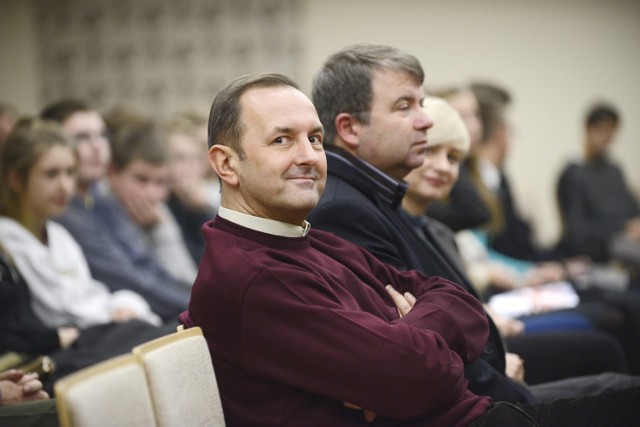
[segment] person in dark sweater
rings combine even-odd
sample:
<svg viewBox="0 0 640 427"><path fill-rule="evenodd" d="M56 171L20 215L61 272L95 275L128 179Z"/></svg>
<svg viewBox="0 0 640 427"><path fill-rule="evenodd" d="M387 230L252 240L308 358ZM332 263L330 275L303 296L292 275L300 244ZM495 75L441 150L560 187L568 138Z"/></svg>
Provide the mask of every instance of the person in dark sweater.
<svg viewBox="0 0 640 427"><path fill-rule="evenodd" d="M563 231L559 246L567 255L588 254L593 260L604 262L617 258L634 266L640 271L640 208L637 200L628 186L621 168L611 159L609 154L619 125L619 114L614 108L603 104L597 104L590 108L586 116L585 124L586 132L582 158L578 161L567 164L560 175L557 186L557 198L563 222Z"/></svg>
<svg viewBox="0 0 640 427"><path fill-rule="evenodd" d="M640 397L640 387L582 400L523 406L491 402L491 398L474 395L467 389L463 367L481 354L488 335L487 321L479 301L461 287L441 277L428 277L417 271L402 271L382 262L367 251L332 234L312 229L305 218L318 202L325 186L327 162L322 145L323 129L313 105L289 78L281 75L260 73L239 77L221 90L213 102L209 122L209 160L222 183L221 206L216 219L203 226L206 244L188 310L179 317L186 327L201 326L210 348L227 426L285 425L429 425L474 426L495 425L536 425L549 423L592 425L614 416L622 423L637 417L639 409L629 402Z"/></svg>

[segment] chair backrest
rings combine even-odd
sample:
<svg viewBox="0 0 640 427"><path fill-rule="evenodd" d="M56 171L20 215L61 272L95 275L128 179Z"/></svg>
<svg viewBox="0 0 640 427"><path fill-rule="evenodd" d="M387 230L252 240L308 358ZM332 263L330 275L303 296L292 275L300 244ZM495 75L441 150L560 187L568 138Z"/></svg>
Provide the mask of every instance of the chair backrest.
<svg viewBox="0 0 640 427"><path fill-rule="evenodd" d="M199 326L176 332L133 348L133 354L137 356L145 368L150 389L158 427L188 426L224 426L224 418L213 367L206 341Z"/></svg>
<svg viewBox="0 0 640 427"><path fill-rule="evenodd" d="M156 426L150 393L144 370L132 354L121 355L76 372L57 381L54 386L58 416L62 427L109 427L113 426L152 427Z"/></svg>

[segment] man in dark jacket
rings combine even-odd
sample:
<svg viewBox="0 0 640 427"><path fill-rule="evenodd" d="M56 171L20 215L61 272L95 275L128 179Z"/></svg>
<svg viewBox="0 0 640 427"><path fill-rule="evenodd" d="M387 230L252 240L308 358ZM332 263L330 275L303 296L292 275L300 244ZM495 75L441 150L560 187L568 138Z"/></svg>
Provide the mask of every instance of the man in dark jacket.
<svg viewBox="0 0 640 427"><path fill-rule="evenodd" d="M371 45L355 45L330 56L314 82L313 100L324 128L328 167L328 176L324 194L319 204L308 218L313 227L334 233L367 249L381 260L403 270L415 269L430 276L442 276L460 285L473 295L478 296L465 272L449 259L434 236L426 235L424 239L418 236L410 219L399 207L407 185L402 180L409 171L422 165L427 144L427 130L434 123L421 107L425 95L422 87L424 75L419 61L414 57L391 47ZM532 402L534 398L528 386L513 380L506 375L505 349L497 329L489 316L490 335L480 358L467 365L465 372L471 392L507 402ZM562 389L549 384L544 396L562 397ZM592 391L593 379L584 383L574 382L571 386Z"/></svg>

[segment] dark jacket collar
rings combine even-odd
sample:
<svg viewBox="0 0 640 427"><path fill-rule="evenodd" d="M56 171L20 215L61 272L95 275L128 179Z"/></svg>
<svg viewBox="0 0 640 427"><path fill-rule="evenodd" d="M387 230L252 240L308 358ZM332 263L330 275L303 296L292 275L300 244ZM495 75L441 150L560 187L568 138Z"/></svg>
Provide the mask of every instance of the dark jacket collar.
<svg viewBox="0 0 640 427"><path fill-rule="evenodd" d="M369 197L377 196L391 205L394 209L399 206L407 188L407 183L403 181L398 181L384 173L367 162L354 156L338 146L325 146L329 175L333 175L348 182Z"/></svg>

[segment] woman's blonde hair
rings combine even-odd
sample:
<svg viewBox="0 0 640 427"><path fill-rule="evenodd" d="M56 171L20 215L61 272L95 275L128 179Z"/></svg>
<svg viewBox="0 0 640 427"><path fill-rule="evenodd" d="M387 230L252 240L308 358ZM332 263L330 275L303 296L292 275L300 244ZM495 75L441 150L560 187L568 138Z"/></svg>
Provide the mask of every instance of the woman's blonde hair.
<svg viewBox="0 0 640 427"><path fill-rule="evenodd" d="M458 112L444 99L436 97L426 97L423 103L423 110L432 118L434 125L427 131L428 143L429 146L435 146L447 143L450 144L464 155L468 155L470 144L470 137L466 127Z"/></svg>

